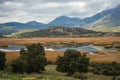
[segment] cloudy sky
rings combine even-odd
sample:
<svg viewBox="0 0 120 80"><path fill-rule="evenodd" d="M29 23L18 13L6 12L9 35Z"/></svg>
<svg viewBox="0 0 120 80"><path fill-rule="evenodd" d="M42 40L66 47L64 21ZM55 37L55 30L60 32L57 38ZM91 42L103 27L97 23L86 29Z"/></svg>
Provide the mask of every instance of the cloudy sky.
<svg viewBox="0 0 120 80"><path fill-rule="evenodd" d="M0 23L14 21L22 22L26 22L35 20L35 21L47 23L54 19L55 18L59 16L63 16L76 17L83 18L91 16L97 13L107 9L115 7L119 5L120 5L120 0L0 0Z"/></svg>

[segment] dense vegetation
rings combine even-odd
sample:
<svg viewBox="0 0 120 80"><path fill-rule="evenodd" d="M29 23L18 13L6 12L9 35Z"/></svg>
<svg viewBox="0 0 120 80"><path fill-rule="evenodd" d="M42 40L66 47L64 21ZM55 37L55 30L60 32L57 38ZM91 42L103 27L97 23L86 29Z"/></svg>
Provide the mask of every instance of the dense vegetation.
<svg viewBox="0 0 120 80"><path fill-rule="evenodd" d="M61 72L67 72L68 75L71 75L75 73L76 72L78 72L83 73L81 72L85 73L88 72L89 62L89 58L86 57L84 53L82 56L82 53L81 55L79 51L71 50L67 50L64 52L64 56L60 57L61 56L58 57L56 62L57 66L56 70L60 71Z"/></svg>
<svg viewBox="0 0 120 80"><path fill-rule="evenodd" d="M45 58L45 54L44 47L40 44L30 44L32 45L27 45L26 47L26 51L25 49L21 49L20 53L20 57L12 62L12 72L16 73L17 72L22 73L27 72L25 73L30 73L35 72L40 73L45 70L44 67L47 63L47 59Z"/></svg>
<svg viewBox="0 0 120 80"><path fill-rule="evenodd" d="M91 67L90 71L95 74L101 75L112 76L119 76L120 74L120 63L113 62L111 63L103 63L93 62L92 64L91 62Z"/></svg>
<svg viewBox="0 0 120 80"><path fill-rule="evenodd" d="M5 63L6 59L5 56L5 52L0 51L0 70L3 70L5 67Z"/></svg>

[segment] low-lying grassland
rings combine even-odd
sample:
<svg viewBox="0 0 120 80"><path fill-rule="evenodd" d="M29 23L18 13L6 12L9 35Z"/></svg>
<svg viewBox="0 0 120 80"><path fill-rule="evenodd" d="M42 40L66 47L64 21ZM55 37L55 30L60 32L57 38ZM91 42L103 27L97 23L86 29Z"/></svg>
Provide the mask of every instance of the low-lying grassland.
<svg viewBox="0 0 120 80"><path fill-rule="evenodd" d="M84 43L82 44L89 43L93 43L95 45L101 45L99 44L103 45L107 44L111 44L115 43L120 44L120 37L98 37L94 38L1 38L0 41L0 46L11 45L22 45L36 43L40 43L44 44L51 43L69 43L73 42L78 43Z"/></svg>
<svg viewBox="0 0 120 80"><path fill-rule="evenodd" d="M44 68L46 68L46 72L45 70L42 74L34 74L36 73L28 74L16 74L6 73L0 72L0 80L80 80L76 78L74 78L71 76L66 76L66 74L65 73L61 73L55 70L56 66L57 65L48 65ZM85 74L87 78L87 80L111 80L112 76L97 75L90 73L86 73L88 74Z"/></svg>
<svg viewBox="0 0 120 80"><path fill-rule="evenodd" d="M9 45L23 45L35 43L49 44L47 43L54 44L58 44L59 47L61 43L67 45L70 43L77 43L81 45L87 44L100 45L101 45L107 48L111 48L112 45L116 43L117 45L118 43L117 48L120 49L119 47L120 41L120 37L103 37L99 38L1 38L0 41L0 47L7 47ZM7 71L1 71L0 74L0 80L79 80L79 79L67 76L66 75L65 73L61 73L55 70L56 66L57 65L49 65L47 66L46 67L46 71L45 71L41 74L31 73L33 74L16 74L10 73L6 70ZM111 52L97 51L96 50L95 54L91 54L87 53L86 56L90 58L90 62L112 62L114 61L120 63L120 51ZM60 51L45 51L46 56L47 60L53 62L51 63L55 63L57 57L59 56L63 56L64 52ZM86 73L88 74L84 74L87 76L87 80L111 80L112 76L97 75L90 73ZM10 52L6 52L6 62L9 63L13 60L19 57L20 55L18 51L14 51ZM79 51L82 53L85 51Z"/></svg>
<svg viewBox="0 0 120 80"><path fill-rule="evenodd" d="M111 61L119 62L120 64L120 51L116 52L112 52L110 53L102 52L97 52L99 53L95 55L93 54L87 54L87 55L90 59L90 61L95 62L113 62ZM64 52L60 51L46 51L45 54L46 52L46 56L48 61L52 61L55 62L57 57L59 56L63 56ZM6 56L7 62L10 62L18 57L19 57L19 52L6 52Z"/></svg>

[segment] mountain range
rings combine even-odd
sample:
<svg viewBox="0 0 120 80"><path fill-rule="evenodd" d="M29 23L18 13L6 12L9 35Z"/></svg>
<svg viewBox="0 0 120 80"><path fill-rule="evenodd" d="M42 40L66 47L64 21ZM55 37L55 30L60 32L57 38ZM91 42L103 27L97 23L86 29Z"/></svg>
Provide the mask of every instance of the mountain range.
<svg viewBox="0 0 120 80"><path fill-rule="evenodd" d="M13 22L3 23L0 24L0 36L10 34L14 32L16 32L24 30L35 30L44 29L55 26L61 26L67 28L75 27L79 28L83 28L96 31L109 32L120 32L120 5L116 7L111 9L105 10L94 15L90 17L85 18L83 19L75 17L76 18L72 18L65 16L61 16L56 18L52 21L47 24L46 24L39 22L35 21L31 21L26 23Z"/></svg>

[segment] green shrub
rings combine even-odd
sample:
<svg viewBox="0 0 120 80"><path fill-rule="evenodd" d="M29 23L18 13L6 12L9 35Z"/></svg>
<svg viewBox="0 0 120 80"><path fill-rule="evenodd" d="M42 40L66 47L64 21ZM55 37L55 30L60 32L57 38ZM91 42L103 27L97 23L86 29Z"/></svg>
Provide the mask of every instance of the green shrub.
<svg viewBox="0 0 120 80"><path fill-rule="evenodd" d="M95 74L100 74L110 76L116 76L120 75L120 63L113 62L111 63L101 63L97 62L95 63L91 63L91 69L93 69L89 71L91 71Z"/></svg>
<svg viewBox="0 0 120 80"><path fill-rule="evenodd" d="M81 55L83 54L80 54L80 52L75 50L67 50L64 52L64 56L60 57L59 55L56 62L57 65L56 70L58 71L67 73L68 75L72 75L73 73L78 72L83 73L81 72L86 73L88 72L89 62L89 58L87 58L85 54Z"/></svg>
<svg viewBox="0 0 120 80"><path fill-rule="evenodd" d="M27 45L26 50L25 49L21 49L20 53L20 57L12 62L12 71L15 73L19 72L20 73L27 72L25 73L30 73L35 72L40 73L45 70L44 66L47 65L47 59L45 58L45 54L44 47L40 44L30 44L32 45Z"/></svg>
<svg viewBox="0 0 120 80"><path fill-rule="evenodd" d="M20 73L23 73L24 71L23 69L24 65L24 61L21 59L19 58L13 61L12 62L12 72L14 73L18 73L16 72Z"/></svg>
<svg viewBox="0 0 120 80"><path fill-rule="evenodd" d="M5 66L5 62L6 60L5 56L5 52L0 51L0 70L4 70Z"/></svg>
<svg viewBox="0 0 120 80"><path fill-rule="evenodd" d="M53 62L49 60L48 62L47 60L47 64L55 64Z"/></svg>

